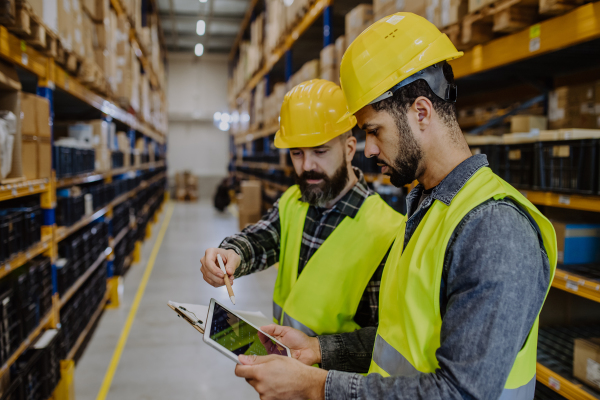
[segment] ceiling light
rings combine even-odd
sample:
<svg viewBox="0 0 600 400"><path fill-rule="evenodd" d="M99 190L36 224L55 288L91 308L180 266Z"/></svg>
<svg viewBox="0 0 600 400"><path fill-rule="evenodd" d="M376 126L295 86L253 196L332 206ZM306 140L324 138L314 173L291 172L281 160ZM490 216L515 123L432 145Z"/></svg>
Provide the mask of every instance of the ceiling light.
<svg viewBox="0 0 600 400"><path fill-rule="evenodd" d="M195 55L198 56L202 56L203 52L204 52L204 48L202 44L200 43L199 43L195 45Z"/></svg>
<svg viewBox="0 0 600 400"><path fill-rule="evenodd" d="M215 112L213 116L213 119L216 123L216 121L220 121L221 117L221 112Z"/></svg>
<svg viewBox="0 0 600 400"><path fill-rule="evenodd" d="M230 115L227 113L222 113L221 116L221 121L228 123L230 122Z"/></svg>
<svg viewBox="0 0 600 400"><path fill-rule="evenodd" d="M295 0L284 0L284 5L288 7L292 5L294 1Z"/></svg>
<svg viewBox="0 0 600 400"><path fill-rule="evenodd" d="M219 125L219 129L222 131L226 131L229 130L229 123L224 121L221 121Z"/></svg>
<svg viewBox="0 0 600 400"><path fill-rule="evenodd" d="M202 3L206 3L208 1L206 0L199 0L201 4Z"/></svg>
<svg viewBox="0 0 600 400"><path fill-rule="evenodd" d="M199 36L201 36L205 34L206 25L204 20L198 20L197 23L196 31Z"/></svg>

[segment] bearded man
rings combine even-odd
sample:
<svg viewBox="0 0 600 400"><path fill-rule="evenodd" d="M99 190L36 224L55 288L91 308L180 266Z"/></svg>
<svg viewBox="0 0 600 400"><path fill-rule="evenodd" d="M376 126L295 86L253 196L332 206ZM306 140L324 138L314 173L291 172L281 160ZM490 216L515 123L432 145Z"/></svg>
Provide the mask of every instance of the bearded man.
<svg viewBox="0 0 600 400"><path fill-rule="evenodd" d="M357 143L350 130L357 124L354 117L337 122L348 110L341 88L333 83L325 80L313 80L299 84L287 93L282 104L280 129L275 136L275 145L279 148L289 148L295 174L296 185L290 187L259 222L224 240L218 248L208 249L201 261L204 280L216 288L224 284L224 275L216 263L217 254L221 255L226 263L226 271L231 279L263 270L279 262L279 269L273 297L273 316L276 323L298 329L310 336L348 332L378 324L379 285L388 252L400 227L402 216L391 208L374 192L368 188L362 172L351 165Z"/></svg>

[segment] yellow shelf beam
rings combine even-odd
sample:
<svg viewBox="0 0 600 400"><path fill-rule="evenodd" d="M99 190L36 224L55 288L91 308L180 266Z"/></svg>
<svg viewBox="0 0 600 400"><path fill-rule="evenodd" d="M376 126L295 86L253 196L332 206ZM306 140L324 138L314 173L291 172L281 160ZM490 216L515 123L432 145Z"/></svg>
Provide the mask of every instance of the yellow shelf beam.
<svg viewBox="0 0 600 400"><path fill-rule="evenodd" d="M123 174L132 171L141 171L156 168L165 167L165 161L159 161L157 162L149 163L136 167L125 167L112 170L106 173L95 172L79 175L74 177L58 179L56 182L56 187L64 187L100 181L107 177Z"/></svg>
<svg viewBox="0 0 600 400"><path fill-rule="evenodd" d="M600 212L600 196L584 195L577 195L563 194L552 192L535 191L527 190L522 190L521 193L534 204L548 206L573 209L596 212Z"/></svg>
<svg viewBox="0 0 600 400"><path fill-rule="evenodd" d="M267 73L269 73L274 66L293 45L298 39L315 21L321 14L325 8L331 4L332 0L317 0L310 8L305 15L289 34L285 38L282 44L273 51L273 53L267 56L263 67L247 82L245 86L235 97L239 98L253 89Z"/></svg>
<svg viewBox="0 0 600 400"><path fill-rule="evenodd" d="M555 275L552 286L559 289L596 302L600 302L600 281L596 281L585 277L562 270L557 269Z"/></svg>
<svg viewBox="0 0 600 400"><path fill-rule="evenodd" d="M90 318L88 323L82 332L79 336L73 347L69 352L67 356L67 360L73 360L81 346L92 330L92 329L101 315L108 300L108 296L105 295L98 307L94 313Z"/></svg>
<svg viewBox="0 0 600 400"><path fill-rule="evenodd" d="M234 144L238 145L251 142L258 139L263 138L275 133L279 128L279 124L274 124L276 125L271 125L259 130L255 131L251 131L235 135L234 140Z"/></svg>
<svg viewBox="0 0 600 400"><path fill-rule="evenodd" d="M33 73L41 78L45 78L48 72L49 58L39 52L30 46L24 41L9 32L5 26L0 26L0 57L1 57Z"/></svg>
<svg viewBox="0 0 600 400"><path fill-rule="evenodd" d="M26 251L20 252L15 255L10 259L4 263L0 265L0 279L7 275L11 272L20 267L32 259L41 254L46 250L50 249L51 239L49 238L43 238L43 240L29 247Z"/></svg>
<svg viewBox="0 0 600 400"><path fill-rule="evenodd" d="M460 78L554 51L588 41L600 37L600 2L594 2L582 6L565 14L534 25L529 28L491 41L473 48L465 52L464 56L451 62L455 77Z"/></svg>
<svg viewBox="0 0 600 400"><path fill-rule="evenodd" d="M564 397L570 400L598 400L598 398L585 390L582 384L576 384L539 363L537 363L536 370L536 377L537 381L547 386Z"/></svg>
<svg viewBox="0 0 600 400"><path fill-rule="evenodd" d="M42 193L50 190L49 179L38 179L36 180L31 180L4 185L0 185L0 201L3 201L21 197L26 196Z"/></svg>
<svg viewBox="0 0 600 400"><path fill-rule="evenodd" d="M42 332L45 328L49 327L51 317L53 310L50 310L43 318L40 323L28 336L20 345L17 349L9 358L0 369L0 378L4 377L4 376L9 370L9 369L30 345Z"/></svg>

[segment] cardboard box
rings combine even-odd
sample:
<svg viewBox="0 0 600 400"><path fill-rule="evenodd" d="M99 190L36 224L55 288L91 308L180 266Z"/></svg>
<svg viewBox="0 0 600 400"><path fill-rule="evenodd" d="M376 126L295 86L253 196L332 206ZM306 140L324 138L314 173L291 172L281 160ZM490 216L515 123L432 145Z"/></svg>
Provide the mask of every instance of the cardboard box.
<svg viewBox="0 0 600 400"><path fill-rule="evenodd" d="M239 205L240 212L244 212L248 214L260 214L262 209L262 189L261 182L256 180L250 181L241 181L241 193L243 200Z"/></svg>
<svg viewBox="0 0 600 400"><path fill-rule="evenodd" d="M22 165L23 174L26 179L30 180L34 179L38 179L38 139L36 136L28 135L22 135L21 151Z"/></svg>
<svg viewBox="0 0 600 400"><path fill-rule="evenodd" d="M90 18L96 22L100 22L107 18L109 14L110 4L110 0L82 0L82 6L83 10L87 13Z"/></svg>
<svg viewBox="0 0 600 400"><path fill-rule="evenodd" d="M338 66L338 68L341 63L342 58L347 48L346 44L346 40L345 36L341 36L336 39L335 44L335 53L336 51L335 57L337 61Z"/></svg>
<svg viewBox="0 0 600 400"><path fill-rule="evenodd" d="M72 2L74 0L57 0L57 23L58 35L64 48L68 50L73 50L73 36L74 14Z"/></svg>
<svg viewBox="0 0 600 400"><path fill-rule="evenodd" d="M52 175L52 150L51 141L50 137L40 137L38 141L38 178L50 178Z"/></svg>
<svg viewBox="0 0 600 400"><path fill-rule="evenodd" d="M339 62L336 58L336 49L335 44L330 44L322 49L320 53L320 65L322 69L332 68L336 66Z"/></svg>
<svg viewBox="0 0 600 400"><path fill-rule="evenodd" d="M84 22L84 13L81 6L80 0L72 0L71 4L73 8L72 12L73 36L73 49L76 54L81 57L84 58L88 56L86 53Z"/></svg>
<svg viewBox="0 0 600 400"><path fill-rule="evenodd" d="M330 68L322 70L321 69L321 73L320 78L326 80L333 82L339 85L339 72L338 68L334 67L335 68Z"/></svg>
<svg viewBox="0 0 600 400"><path fill-rule="evenodd" d="M600 262L600 224L572 224L561 222L551 221L556 233L557 239L558 263L567 265L574 264L583 264Z"/></svg>
<svg viewBox="0 0 600 400"><path fill-rule="evenodd" d="M21 93L21 130L23 135L30 135L47 137L51 137L51 131L49 123L49 103L47 99L30 93Z"/></svg>
<svg viewBox="0 0 600 400"><path fill-rule="evenodd" d="M29 3L31 6L34 13L37 17L41 18L45 25L54 32L57 32L57 0L30 0Z"/></svg>
<svg viewBox="0 0 600 400"><path fill-rule="evenodd" d="M22 135L29 135L36 136L38 129L36 107L36 95L28 93L21 93L21 112L20 116L21 120L21 131Z"/></svg>
<svg viewBox="0 0 600 400"><path fill-rule="evenodd" d="M239 228L241 232L244 229L248 226L257 223L261 218L261 214L260 212L256 213L249 213L245 211L240 210L238 214L239 216Z"/></svg>
<svg viewBox="0 0 600 400"><path fill-rule="evenodd" d="M374 0L373 3L374 20L377 21L380 19L395 13L398 12L403 11L405 0Z"/></svg>
<svg viewBox="0 0 600 400"><path fill-rule="evenodd" d="M373 23L373 6L370 4L360 4L345 15L345 36L348 45L366 28Z"/></svg>
<svg viewBox="0 0 600 400"><path fill-rule="evenodd" d="M461 21L468 11L468 5L467 0L426 0L426 18L440 28L443 28Z"/></svg>
<svg viewBox="0 0 600 400"><path fill-rule="evenodd" d="M575 128L588 129L600 128L600 122L598 118L600 114L600 107L596 107L598 96L596 92L598 85L595 81L588 84L560 87L549 93L548 104L549 129Z"/></svg>
<svg viewBox="0 0 600 400"><path fill-rule="evenodd" d="M37 128L37 132L38 136L51 138L50 115L50 107L48 99L40 96L35 96L35 107Z"/></svg>
<svg viewBox="0 0 600 400"><path fill-rule="evenodd" d="M533 115L516 115L511 118L511 132L515 133L518 132L523 132L542 131L548 129L548 121L547 117L543 116Z"/></svg>
<svg viewBox="0 0 600 400"><path fill-rule="evenodd" d="M493 3L496 0L469 0L468 8L468 12L470 13L478 10L489 4Z"/></svg>
<svg viewBox="0 0 600 400"><path fill-rule="evenodd" d="M595 389L600 389L600 338L579 339L579 338L574 340L573 376L586 383Z"/></svg>

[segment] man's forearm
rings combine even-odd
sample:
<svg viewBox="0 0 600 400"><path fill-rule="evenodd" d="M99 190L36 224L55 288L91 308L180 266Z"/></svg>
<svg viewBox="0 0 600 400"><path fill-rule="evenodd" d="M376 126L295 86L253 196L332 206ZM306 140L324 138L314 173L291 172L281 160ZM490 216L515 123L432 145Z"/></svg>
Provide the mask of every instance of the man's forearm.
<svg viewBox="0 0 600 400"><path fill-rule="evenodd" d="M377 330L377 327L367 327L356 331L342 334L321 336L318 337L321 349L321 368L328 370L333 370L362 373L366 373L369 368Z"/></svg>
<svg viewBox="0 0 600 400"><path fill-rule="evenodd" d="M241 261L235 272L235 277L239 277L263 270L275 264L279 261L280 242L280 223L277 203L259 222L246 228L240 233L231 236L223 240L219 247L225 249L229 249L233 250L240 255Z"/></svg>

